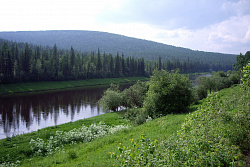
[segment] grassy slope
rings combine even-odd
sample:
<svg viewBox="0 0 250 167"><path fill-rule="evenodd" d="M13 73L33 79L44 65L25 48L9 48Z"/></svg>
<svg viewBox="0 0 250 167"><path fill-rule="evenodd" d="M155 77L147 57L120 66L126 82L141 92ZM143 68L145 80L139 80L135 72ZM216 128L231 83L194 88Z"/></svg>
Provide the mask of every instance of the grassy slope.
<svg viewBox="0 0 250 167"><path fill-rule="evenodd" d="M44 82L30 82L26 83L6 84L0 84L0 96L13 95L21 94L26 93L24 94L29 93L51 91L62 90L60 89L80 88L92 86L108 85L111 83L127 83L134 82L138 80L145 80L148 78L144 77L126 77L122 78L115 78L95 79L82 80L64 81Z"/></svg>
<svg viewBox="0 0 250 167"><path fill-rule="evenodd" d="M125 145L129 144L130 139L139 139L141 133L145 134L152 139L162 140L168 138L168 136L174 133L179 129L185 118L187 114L173 115L169 115L165 117L160 118L153 121L137 127L133 127L128 131L123 131L111 136L107 136L93 141L91 143L79 144L68 146L65 147L65 153L58 153L52 156L46 157L33 157L29 156L30 151L29 144L28 144L31 138L35 139L38 137L43 139L47 139L57 131L68 131L74 128L79 128L83 124L87 126L93 123L97 123L101 121L109 125L127 124L129 122L125 120L120 112L115 112L102 115L61 125L53 127L49 127L32 133L18 136L11 138L0 140L0 157L5 157L6 154L10 154L10 158L21 157L26 160L21 164L24 166L52 166L56 165L69 166L110 166L111 163L118 163L114 159L110 159L109 152L113 152L117 151L117 146L121 143L125 144ZM77 156L77 158L73 160L69 158L69 154L73 151Z"/></svg>
<svg viewBox="0 0 250 167"><path fill-rule="evenodd" d="M184 113L179 115L169 115L165 117L155 120L151 122L148 122L141 126L133 127L129 130L123 131L118 133L114 135L95 140L93 142L84 144L78 144L66 147L65 149L65 153L59 153L49 157L44 157L32 158L31 160L27 160L21 165L26 166L55 166L60 164L62 166L112 166L112 164L117 164L116 160L110 158L109 152L117 152L117 148L120 143L127 145L130 143L130 139L138 140L141 134L146 134L146 136L152 139L162 140L168 138L172 134L176 132L180 127L186 116ZM77 158L71 159L69 155L73 153L72 152L76 153Z"/></svg>

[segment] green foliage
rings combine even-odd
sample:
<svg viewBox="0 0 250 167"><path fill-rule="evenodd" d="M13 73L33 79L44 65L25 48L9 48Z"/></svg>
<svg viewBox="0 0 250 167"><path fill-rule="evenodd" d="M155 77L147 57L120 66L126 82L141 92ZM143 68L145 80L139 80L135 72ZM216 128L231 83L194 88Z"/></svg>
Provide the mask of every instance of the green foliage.
<svg viewBox="0 0 250 167"><path fill-rule="evenodd" d="M249 89L250 85L250 61L244 68L243 66L242 74L243 72L243 76L241 80L242 82L242 88L245 89Z"/></svg>
<svg viewBox="0 0 250 167"><path fill-rule="evenodd" d="M239 84L240 82L240 72L234 71L234 72L229 74L229 77L228 77L232 85L235 84Z"/></svg>
<svg viewBox="0 0 250 167"><path fill-rule="evenodd" d="M170 115L172 114L153 120L144 124L140 126L132 127L127 130L121 131L113 135L109 135L83 144L79 143L71 145L67 145L64 147L64 151L53 154L49 156L41 157L42 156L36 157L27 158L21 161L21 166L47 166L45 167L54 166L79 166L90 167L97 166L95 167L112 166L120 166L118 160L110 157L111 154L109 152L113 153L113 152L117 155L119 154L119 150L116 148L121 145L118 143L122 143L122 146L127 146L131 145L130 139L134 139L136 143L140 142L140 134L145 134L146 138L150 138L152 143L156 140L164 139L168 139L170 135L176 132L181 126L187 114L180 114ZM69 159L69 152L74 151L78 157L74 159ZM109 113L106 115L119 115L120 112L116 112L114 113ZM101 120L106 118L105 114L98 116ZM121 121L126 119L118 118L113 118L114 120L117 119Z"/></svg>
<svg viewBox="0 0 250 167"><path fill-rule="evenodd" d="M200 78L199 76L196 80L197 85L202 87L202 88L210 91L211 94L212 90L214 90L215 86L215 81L214 83L213 78L202 76Z"/></svg>
<svg viewBox="0 0 250 167"><path fill-rule="evenodd" d="M192 87L190 82L188 78L178 73L178 71L169 73L169 72L162 70L160 71L154 71L154 73L149 82L149 90L147 94L147 96L145 100L144 107L149 116L153 117L163 115L165 115L169 113L177 113L184 112L188 108L192 101Z"/></svg>
<svg viewBox="0 0 250 167"><path fill-rule="evenodd" d="M111 87L107 89L104 93L104 94L100 100L98 101L98 105L101 106L104 112L109 112L110 110L115 111L117 111L120 106L121 106L122 102L122 97L120 92L117 87L113 84L111 84Z"/></svg>
<svg viewBox="0 0 250 167"><path fill-rule="evenodd" d="M247 64L250 60L250 51L248 51L244 54L246 55L242 55L242 53L239 53L241 54L237 56L237 62L233 65L235 70L238 71L244 70L243 69L243 67L247 65Z"/></svg>
<svg viewBox="0 0 250 167"><path fill-rule="evenodd" d="M207 92L207 88L203 85L199 85L195 87L193 91L194 100L196 101L206 98L208 94Z"/></svg>
<svg viewBox="0 0 250 167"><path fill-rule="evenodd" d="M121 142L118 148L118 149L120 153L121 154L117 155L113 152L114 153L110 152L111 157L114 158L118 159L120 162L121 166L158 166L162 163L161 162L160 160L164 158L159 154L158 150L158 141L156 140L152 141L148 138L146 138L146 135L142 134L141 133L140 140L138 141L133 140L135 139L130 139L130 141L131 145L127 147L122 145Z"/></svg>
<svg viewBox="0 0 250 167"><path fill-rule="evenodd" d="M131 76L146 76L145 67L143 58L139 59L134 59L126 58L126 64L123 54L121 58L117 52L114 62L112 54L105 55L105 51L102 55L98 48L97 54L93 51L90 53L84 53L75 51L71 45L70 50L57 49L56 43L53 47L36 46L26 43L19 43L7 41L2 43L0 38L0 82L7 83L34 81L50 81L73 80L85 79L118 77Z"/></svg>
<svg viewBox="0 0 250 167"><path fill-rule="evenodd" d="M137 83L127 89L125 89L122 93L123 99L123 103L122 105L127 108L134 108L138 107L141 108L143 104L145 97L149 87L147 82L137 81Z"/></svg>
<svg viewBox="0 0 250 167"><path fill-rule="evenodd" d="M152 120L152 118L148 116L148 113L144 111L146 110L143 108L138 108L134 109L127 109L122 111L123 115L123 119L124 118L128 120L136 126Z"/></svg>
<svg viewBox="0 0 250 167"><path fill-rule="evenodd" d="M238 72L230 72L226 73L222 71L217 71L219 72L214 72L211 77L207 77L203 76L197 78L196 81L196 82L199 87L200 88L196 88L196 97L202 97L201 95L205 93L202 93L202 89L204 89L203 91L209 90L211 95L212 91L218 91L225 88L229 88L231 85L236 84L239 82L240 78L240 76Z"/></svg>
<svg viewBox="0 0 250 167"><path fill-rule="evenodd" d="M213 94L209 96L199 110L191 114L186 120L178 134L178 135L168 142L166 144L168 149L181 153L174 156L175 161L188 166L202 166L206 165L217 166L243 166L244 162L242 161L243 157L242 152L249 149L249 140L250 142L249 127L250 123L248 115L249 115L249 107L247 103L249 99L249 94L245 92L239 91L239 87L227 91L231 92L225 95L223 91L213 95Z"/></svg>
<svg viewBox="0 0 250 167"><path fill-rule="evenodd" d="M113 111L117 111L119 107L132 108L134 108L141 107L144 101L145 96L147 91L148 91L148 86L147 82L137 81L137 83L127 89L126 89L122 92L120 92L117 85L111 84L111 87L105 91L103 96L102 97L98 102L98 105L101 106L104 111L107 112L111 110Z"/></svg>
<svg viewBox="0 0 250 167"><path fill-rule="evenodd" d="M48 140L46 141L40 138L30 140L30 147L35 156L48 155L54 154L56 152L61 151L65 144L74 144L78 142L85 143L104 136L110 134L114 134L122 130L127 129L130 127L128 125L124 125L110 126L107 125L102 122L97 123L99 124L91 124L89 127L82 125L82 127L77 129L73 129L68 132L60 131L56 131L56 133L54 136L50 136Z"/></svg>
<svg viewBox="0 0 250 167"><path fill-rule="evenodd" d="M230 89L223 90L215 94L211 94L198 109L195 113L190 113L187 117L180 130L168 140L164 140L158 144L156 144L148 139L135 142L131 140L131 146L119 146L118 148L120 152L119 154L111 154L113 158L115 158L119 160L121 166L231 166L236 167L241 166L245 166L245 158L244 154L250 149L250 117L249 102L250 96L249 92L240 90L238 86Z"/></svg>

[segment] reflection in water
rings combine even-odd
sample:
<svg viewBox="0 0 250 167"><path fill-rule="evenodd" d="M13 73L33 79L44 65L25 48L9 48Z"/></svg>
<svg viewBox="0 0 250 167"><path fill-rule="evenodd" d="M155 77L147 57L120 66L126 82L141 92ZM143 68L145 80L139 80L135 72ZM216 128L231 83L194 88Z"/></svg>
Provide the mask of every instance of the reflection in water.
<svg viewBox="0 0 250 167"><path fill-rule="evenodd" d="M8 136L10 137L17 134L20 134L38 130L45 127L61 124L72 121L72 122L80 119L87 118L98 115L103 113L97 106L97 101L100 99L107 87L102 87L100 88L95 88L83 89L71 90L60 92L55 92L43 94L30 95L4 98L0 98L0 139L4 138ZM130 86L131 85L126 85L128 86L123 86L123 88Z"/></svg>

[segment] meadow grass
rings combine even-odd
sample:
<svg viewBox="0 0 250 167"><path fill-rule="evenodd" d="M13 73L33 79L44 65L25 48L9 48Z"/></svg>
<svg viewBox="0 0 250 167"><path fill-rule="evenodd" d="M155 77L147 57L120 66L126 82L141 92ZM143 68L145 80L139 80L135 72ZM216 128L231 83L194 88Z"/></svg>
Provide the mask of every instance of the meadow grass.
<svg viewBox="0 0 250 167"><path fill-rule="evenodd" d="M78 143L73 145L69 145L64 148L64 151L51 155L47 157L34 157L30 159L25 159L21 164L21 166L83 166L106 166L119 165L119 162L111 157L110 154L112 152L117 152L120 144L128 145L130 142L130 138L136 141L140 139L140 135L144 134L151 139L162 140L168 139L170 135L177 132L184 120L187 114L179 114L177 115L169 115L146 123L142 125L121 131L116 134L103 137L92 141L88 143Z"/></svg>
<svg viewBox="0 0 250 167"><path fill-rule="evenodd" d="M128 83L135 82L139 80L147 80L147 78L145 77L125 77L121 78L115 78L95 79L79 80L65 81L61 81L41 82L29 82L25 83L5 84L0 84L0 96L5 96L23 94L38 93L50 91L56 91L64 89L72 89L97 86L106 85L108 85L112 83L117 84Z"/></svg>

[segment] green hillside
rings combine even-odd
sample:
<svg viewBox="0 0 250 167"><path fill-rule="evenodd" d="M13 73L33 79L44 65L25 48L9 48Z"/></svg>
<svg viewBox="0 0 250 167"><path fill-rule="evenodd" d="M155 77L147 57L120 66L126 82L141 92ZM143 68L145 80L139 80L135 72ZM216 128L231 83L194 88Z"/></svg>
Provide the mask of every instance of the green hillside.
<svg viewBox="0 0 250 167"><path fill-rule="evenodd" d="M93 31L81 31L71 30L73 31L65 30L56 30L52 31L29 31L7 32L0 32L0 38L5 39L12 40L18 42L26 42L34 44L52 46L55 44L60 48L64 49L68 49L72 46L77 50L83 52L88 52L95 51L99 48L101 52L112 53L114 56L118 51L119 53L123 52L125 56L132 56L138 58L143 57L147 59L157 59L160 57L164 60L172 60L177 59L181 61L193 60L197 61L201 61L214 64L214 62L225 65L233 65L236 61L236 55L217 53L199 51L195 51L188 49L164 44L146 40L138 39L110 33Z"/></svg>

